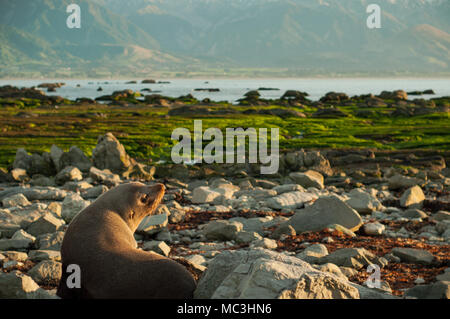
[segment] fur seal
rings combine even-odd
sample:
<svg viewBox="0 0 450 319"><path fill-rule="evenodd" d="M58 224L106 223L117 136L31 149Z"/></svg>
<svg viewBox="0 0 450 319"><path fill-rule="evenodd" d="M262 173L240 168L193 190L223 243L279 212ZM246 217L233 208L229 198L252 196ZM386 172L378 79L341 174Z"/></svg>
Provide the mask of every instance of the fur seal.
<svg viewBox="0 0 450 319"><path fill-rule="evenodd" d="M70 224L65 234L61 249L63 268L63 274L56 294L63 299L83 299L87 298L104 299L187 299L192 298L197 284L191 274L181 264L152 252L138 250L133 234L144 217L153 213L161 201L165 192L165 185L159 184L150 186L139 183L130 183L118 186L103 194L93 203L77 215ZM72 274L65 271L70 264L78 265L81 272L81 289L67 287L67 278Z"/></svg>

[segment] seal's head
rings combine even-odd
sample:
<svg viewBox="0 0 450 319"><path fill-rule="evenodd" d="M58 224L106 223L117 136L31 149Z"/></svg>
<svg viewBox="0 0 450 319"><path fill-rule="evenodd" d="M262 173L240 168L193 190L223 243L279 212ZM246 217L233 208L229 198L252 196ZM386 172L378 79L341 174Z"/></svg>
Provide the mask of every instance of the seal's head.
<svg viewBox="0 0 450 319"><path fill-rule="evenodd" d="M161 202L165 192L165 186L162 184L147 185L136 182L134 183L123 184L114 188L100 197L102 203L107 203L109 210L113 211L119 214L129 226L131 230L135 231L137 227L145 216L153 214L158 206Z"/></svg>

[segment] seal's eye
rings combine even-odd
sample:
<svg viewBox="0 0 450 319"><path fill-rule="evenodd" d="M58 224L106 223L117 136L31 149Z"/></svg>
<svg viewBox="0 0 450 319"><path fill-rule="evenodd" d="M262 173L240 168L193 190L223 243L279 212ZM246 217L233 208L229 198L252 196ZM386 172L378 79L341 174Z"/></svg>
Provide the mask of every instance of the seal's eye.
<svg viewBox="0 0 450 319"><path fill-rule="evenodd" d="M149 194L146 194L141 197L141 202L145 204L147 204L149 201L149 196L150 198Z"/></svg>

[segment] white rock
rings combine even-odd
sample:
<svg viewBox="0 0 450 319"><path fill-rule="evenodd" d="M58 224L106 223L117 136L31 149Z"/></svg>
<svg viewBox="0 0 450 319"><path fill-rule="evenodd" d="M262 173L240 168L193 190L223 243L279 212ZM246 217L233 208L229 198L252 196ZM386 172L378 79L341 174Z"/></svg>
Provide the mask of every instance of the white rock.
<svg viewBox="0 0 450 319"><path fill-rule="evenodd" d="M288 192L268 199L265 204L269 207L275 209L279 210L284 209L292 209L302 208L306 202L309 202L313 200L317 199L317 195L305 192L297 191L293 192Z"/></svg>
<svg viewBox="0 0 450 319"><path fill-rule="evenodd" d="M195 189L194 189L192 197L192 202L198 204L208 203L212 202L218 197L222 195L222 194L214 190L207 186L202 186Z"/></svg>
<svg viewBox="0 0 450 319"><path fill-rule="evenodd" d="M377 198L364 191L360 189L353 189L349 194L350 199L346 201L347 204L361 214L368 214L381 209L382 205Z"/></svg>
<svg viewBox="0 0 450 319"><path fill-rule="evenodd" d="M382 235L385 230L385 226L383 224L376 222L372 223L369 223L364 225L364 230L365 234L372 236L375 236Z"/></svg>

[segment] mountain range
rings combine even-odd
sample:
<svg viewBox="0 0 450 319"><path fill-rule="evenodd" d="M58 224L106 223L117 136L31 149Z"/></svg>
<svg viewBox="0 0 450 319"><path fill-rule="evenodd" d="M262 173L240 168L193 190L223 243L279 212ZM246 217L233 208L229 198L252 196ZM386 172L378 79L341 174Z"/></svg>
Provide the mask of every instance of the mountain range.
<svg viewBox="0 0 450 319"><path fill-rule="evenodd" d="M381 75L450 75L450 0L378 0L382 13L380 29L369 29L366 25L368 0L111 0L0 0L0 77L8 76L57 74L71 76L107 76L144 75L159 72L184 75L206 72L229 75L236 70L279 70L285 76L346 74ZM81 29L69 29L66 25L66 6L72 2L81 7Z"/></svg>

